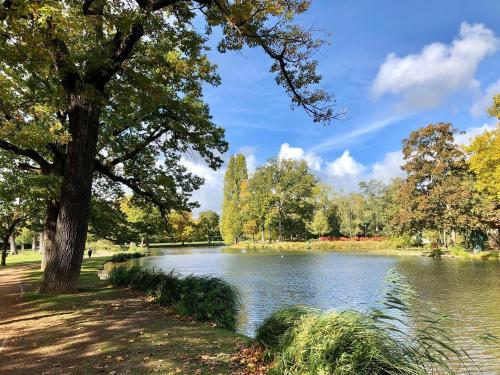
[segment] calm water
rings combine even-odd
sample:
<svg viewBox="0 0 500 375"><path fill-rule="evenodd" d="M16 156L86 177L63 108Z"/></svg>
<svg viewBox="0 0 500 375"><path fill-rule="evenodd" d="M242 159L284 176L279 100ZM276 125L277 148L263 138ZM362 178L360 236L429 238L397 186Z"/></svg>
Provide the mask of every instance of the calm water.
<svg viewBox="0 0 500 375"><path fill-rule="evenodd" d="M341 310L350 308L365 311L374 306L380 301L384 278L388 271L393 268L409 280L422 300L427 302L441 313L451 318L449 324L458 347L465 349L481 368L483 374L500 374L500 346L496 344L487 345L479 338L488 331L500 337L500 262L474 262L418 257L403 258L342 253L277 253L234 252L219 248L185 248L180 249L155 249L152 256L139 260L145 266L186 275L191 274L219 276L234 284L242 293L244 309L239 327L240 332L251 335L266 316L281 306L293 304L307 305L326 310L332 309ZM472 373L481 373L478 369L468 364Z"/></svg>

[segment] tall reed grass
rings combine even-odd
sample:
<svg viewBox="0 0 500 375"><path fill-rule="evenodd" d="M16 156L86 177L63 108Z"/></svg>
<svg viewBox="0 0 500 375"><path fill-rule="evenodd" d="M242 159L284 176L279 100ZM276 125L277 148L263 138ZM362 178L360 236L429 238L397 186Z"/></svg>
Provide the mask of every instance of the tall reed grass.
<svg viewBox="0 0 500 375"><path fill-rule="evenodd" d="M443 324L443 318L429 309L424 309L407 283L398 274L392 273L387 276L388 287L380 308L364 313L353 311L318 313L295 307L279 310L265 320L258 330L257 340L267 348L273 361L271 374L299 375L327 374L340 375L396 374L409 375L421 375L433 373L455 373L448 365L451 358L461 361L468 354L455 348Z"/></svg>

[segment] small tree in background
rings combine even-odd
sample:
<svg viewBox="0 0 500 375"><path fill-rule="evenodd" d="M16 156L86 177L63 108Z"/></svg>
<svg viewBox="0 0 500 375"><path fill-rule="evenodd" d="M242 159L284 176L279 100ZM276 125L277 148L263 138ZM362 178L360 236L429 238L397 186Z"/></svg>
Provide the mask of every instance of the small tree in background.
<svg viewBox="0 0 500 375"><path fill-rule="evenodd" d="M326 216L322 210L317 210L314 215L312 221L309 223L308 228L310 232L320 237L330 232L331 231L331 227L328 221L328 217Z"/></svg>
<svg viewBox="0 0 500 375"><path fill-rule="evenodd" d="M198 221L196 225L199 233L203 238L207 239L209 245L213 239L220 236L219 227L219 223L220 217L216 212L208 210L210 211L206 211L200 212Z"/></svg>

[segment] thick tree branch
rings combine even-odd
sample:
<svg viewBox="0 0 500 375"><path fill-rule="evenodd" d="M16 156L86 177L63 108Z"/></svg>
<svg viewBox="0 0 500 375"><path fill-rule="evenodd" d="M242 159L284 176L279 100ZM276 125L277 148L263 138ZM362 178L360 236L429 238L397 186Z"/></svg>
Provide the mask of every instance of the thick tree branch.
<svg viewBox="0 0 500 375"><path fill-rule="evenodd" d="M144 31L141 21L138 21L131 26L129 31L126 36L118 30L112 40L104 47L109 49L105 52L109 56L109 60L97 67L86 72L84 80L92 85L100 91L103 91L106 84L120 68L123 62L131 55L133 48L143 35Z"/></svg>
<svg viewBox="0 0 500 375"><path fill-rule="evenodd" d="M124 177L114 174L112 170L109 166L103 164L100 160L95 160L95 171L107 177L112 181L121 183L131 189L135 193L145 198L149 201L157 206L161 213L165 219L169 209L164 202L158 199L154 193L143 189L139 186L133 181Z"/></svg>
<svg viewBox="0 0 500 375"><path fill-rule="evenodd" d="M38 164L44 170L49 170L54 166L46 160L39 154L35 151L31 149L25 149L18 147L15 145L3 140L0 140L0 148L17 155L26 157L32 160Z"/></svg>
<svg viewBox="0 0 500 375"><path fill-rule="evenodd" d="M67 46L63 40L57 37L50 35L49 38L50 42L50 46L49 50L53 60L55 68L58 74L62 84L67 94L73 92L78 84L81 80L76 68L70 61L70 52ZM47 26L50 34L52 28L52 23L49 18L47 22Z"/></svg>

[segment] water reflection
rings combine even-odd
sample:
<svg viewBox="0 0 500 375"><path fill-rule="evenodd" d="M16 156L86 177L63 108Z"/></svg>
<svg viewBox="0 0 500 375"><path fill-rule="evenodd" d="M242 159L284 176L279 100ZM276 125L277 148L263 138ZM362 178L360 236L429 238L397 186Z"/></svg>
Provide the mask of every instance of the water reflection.
<svg viewBox="0 0 500 375"><path fill-rule="evenodd" d="M167 271L173 270L184 275L191 274L220 276L236 285L242 293L244 310L238 330L250 336L266 316L283 305L298 304L316 307L323 310L334 309L341 310L350 308L364 311L375 306L380 299L385 274L393 267L410 281L421 299L427 302L441 313L453 317L449 324L458 345L468 351L486 374L500 374L500 347L486 345L478 337L487 331L500 337L500 262L466 262L415 257L402 258L340 253L272 253L231 251L219 248L184 248L180 249L156 249L152 255L139 261L146 266Z"/></svg>

